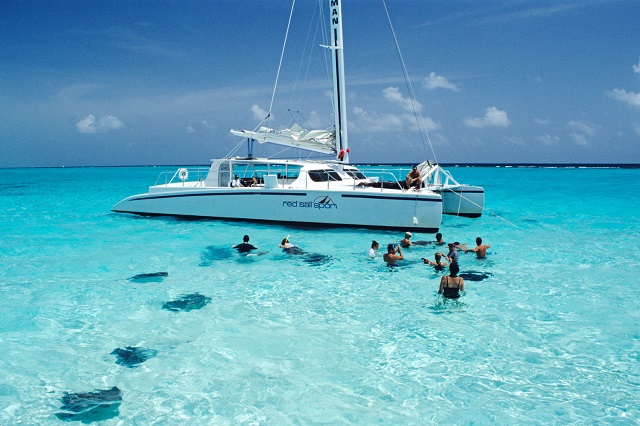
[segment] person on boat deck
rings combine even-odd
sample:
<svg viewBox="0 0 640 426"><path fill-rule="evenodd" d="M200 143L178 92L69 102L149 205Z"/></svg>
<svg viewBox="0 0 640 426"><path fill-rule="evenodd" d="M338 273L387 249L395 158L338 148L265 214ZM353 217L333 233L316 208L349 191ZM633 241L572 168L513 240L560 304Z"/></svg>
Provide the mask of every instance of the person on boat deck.
<svg viewBox="0 0 640 426"><path fill-rule="evenodd" d="M416 168L418 167L414 165L412 169L406 176L406 188L409 189L412 187L421 188L422 184L422 177L420 171Z"/></svg>
<svg viewBox="0 0 640 426"><path fill-rule="evenodd" d="M438 294L442 294L446 298L460 298L460 291L464 291L464 280L462 277L458 277L459 267L457 263L452 263L449 268L450 272L448 276L446 275L441 278Z"/></svg>
<svg viewBox="0 0 640 426"><path fill-rule="evenodd" d="M435 244L438 245L445 245L446 243L442 238L442 234L440 233L436 233L435 237L436 239Z"/></svg>
<svg viewBox="0 0 640 426"><path fill-rule="evenodd" d="M405 232L404 240L403 238L400 242L400 245L404 248L406 248L412 245L410 239L412 235L411 232Z"/></svg>
<svg viewBox="0 0 640 426"><path fill-rule="evenodd" d="M248 235L244 235L243 239L243 243L233 246L234 249L237 249L239 253L246 253L251 251L252 250L258 249L259 248L251 244L249 244L249 239L250 239Z"/></svg>
<svg viewBox="0 0 640 426"><path fill-rule="evenodd" d="M387 248L388 252L383 255L383 259L387 264L389 266L397 266L397 260L403 260L403 256L402 254L401 247L395 244L389 244Z"/></svg>
<svg viewBox="0 0 640 426"><path fill-rule="evenodd" d="M230 186L233 187L242 187L242 185L241 183L238 175L235 175L233 180L231 182Z"/></svg>
<svg viewBox="0 0 640 426"><path fill-rule="evenodd" d="M452 264L455 263L457 264L458 260L458 254L454 243L449 243L448 245L449 251L447 255L445 256L448 261Z"/></svg>
<svg viewBox="0 0 640 426"><path fill-rule="evenodd" d="M482 240L479 236L478 238L477 236L476 241L477 246L475 248L471 249L467 249L466 248L465 253L472 252L476 253L477 258L484 258L486 255L487 249L491 248L490 247L489 245L484 245L482 244Z"/></svg>
<svg viewBox="0 0 640 426"><path fill-rule="evenodd" d="M251 187L255 187L258 186L258 182L256 176L252 176L250 184Z"/></svg>
<svg viewBox="0 0 640 426"><path fill-rule="evenodd" d="M376 252L379 248L379 244L377 241L373 240L371 246L371 247L368 252L368 257L371 258L375 258L376 254Z"/></svg>
<svg viewBox="0 0 640 426"><path fill-rule="evenodd" d="M444 256L444 253L440 252L441 253L435 253L435 262L431 262L431 261L425 258L423 258L424 263L435 267L433 268L438 271L443 270L444 270L446 266L448 266L447 262L442 261L442 257Z"/></svg>

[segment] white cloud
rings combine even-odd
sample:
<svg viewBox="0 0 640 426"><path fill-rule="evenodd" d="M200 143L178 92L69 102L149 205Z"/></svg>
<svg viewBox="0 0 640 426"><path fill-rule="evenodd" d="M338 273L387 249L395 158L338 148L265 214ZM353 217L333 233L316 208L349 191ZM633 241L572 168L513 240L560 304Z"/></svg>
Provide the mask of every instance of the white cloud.
<svg viewBox="0 0 640 426"><path fill-rule="evenodd" d="M636 73L640 74L640 57L639 60L638 64L633 66L633 71Z"/></svg>
<svg viewBox="0 0 640 426"><path fill-rule="evenodd" d="M407 113L399 114L379 113L375 111L367 111L360 107L354 107L353 110L355 117L349 123L349 129L357 131L372 131L376 132L395 131L418 131L415 115ZM428 131L434 130L440 128L440 124L428 117L422 118L422 127Z"/></svg>
<svg viewBox="0 0 640 426"><path fill-rule="evenodd" d="M414 111L414 105L416 111L422 111L422 106L417 100L412 102L410 98L405 98L399 90L398 87L392 87L394 86L383 89L384 98L400 105L404 110L412 112Z"/></svg>
<svg viewBox="0 0 640 426"><path fill-rule="evenodd" d="M547 134L543 134L545 135L539 136L535 139L537 140L548 146L556 144L561 140L558 136Z"/></svg>
<svg viewBox="0 0 640 426"><path fill-rule="evenodd" d="M589 143L585 135L576 133L573 133L570 135L576 144L583 146L589 145Z"/></svg>
<svg viewBox="0 0 640 426"><path fill-rule="evenodd" d="M632 106L640 107L640 93L628 92L623 89L615 89L606 92L604 92L616 100L627 103Z"/></svg>
<svg viewBox="0 0 640 426"><path fill-rule="evenodd" d="M92 115L88 115L88 116L82 119L76 123L76 127L79 133L92 133L96 132L95 121L95 116Z"/></svg>
<svg viewBox="0 0 640 426"><path fill-rule="evenodd" d="M550 124L550 120L548 119L534 118L535 123L536 123L540 125L546 125Z"/></svg>
<svg viewBox="0 0 640 426"><path fill-rule="evenodd" d="M448 81L445 77L437 75L435 72L431 72L423 81L423 87L429 90L434 90L440 88L455 91L459 91L458 87L454 84Z"/></svg>
<svg viewBox="0 0 640 426"><path fill-rule="evenodd" d="M507 115L506 111L500 110L494 107L490 107L485 110L485 117L469 117L464 120L465 125L472 127L480 128L485 127L508 127L511 123Z"/></svg>
<svg viewBox="0 0 640 426"><path fill-rule="evenodd" d="M251 111L252 111L256 120L262 120L266 118L268 113L268 112L255 103L251 107ZM273 119L273 116L270 117Z"/></svg>
<svg viewBox="0 0 640 426"><path fill-rule="evenodd" d="M577 121L573 121L573 120L568 122L567 126L568 128L580 133L591 136L595 134L595 130L590 125Z"/></svg>
<svg viewBox="0 0 640 426"><path fill-rule="evenodd" d="M94 115L90 114L79 121L76 124L77 131L81 133L102 133L123 128L125 124L121 119L112 115L104 116L97 120Z"/></svg>
<svg viewBox="0 0 640 426"><path fill-rule="evenodd" d="M187 126L186 129L187 133L192 134L192 133L196 133L196 129L191 125Z"/></svg>

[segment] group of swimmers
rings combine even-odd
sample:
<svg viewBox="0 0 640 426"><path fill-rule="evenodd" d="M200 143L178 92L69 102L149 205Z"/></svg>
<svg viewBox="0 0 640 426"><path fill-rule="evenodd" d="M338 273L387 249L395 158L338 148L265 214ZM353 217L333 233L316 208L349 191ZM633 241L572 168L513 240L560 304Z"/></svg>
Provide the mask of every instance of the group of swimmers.
<svg viewBox="0 0 640 426"><path fill-rule="evenodd" d="M390 267L394 267L398 266L398 261L405 260L401 249L409 247L434 244L437 246L442 246L447 245L449 250L447 254L442 251L434 253L435 262L423 257L422 259L424 263L434 267L437 271L444 270L448 265L449 271L449 275L444 275L441 280L438 294L442 294L445 298L456 298L460 297L460 292L464 290L464 279L457 275L460 270L458 262L459 256L458 251L462 251L466 253L474 252L478 258L484 258L490 246L483 244L480 237L476 237L476 247L469 249L465 244L461 244L457 242L447 244L442 238L442 234L437 232L435 241L411 241L412 236L411 232L406 232L403 239L397 244L392 243L387 245L387 252L383 256L384 262ZM240 253L248 253L253 250L257 250L259 248L249 243L249 235L244 235L242 243L232 247ZM286 251L296 247L289 242L289 236L286 236L278 246ZM373 239L368 255L371 259L376 257L376 252L379 248L379 243Z"/></svg>
<svg viewBox="0 0 640 426"><path fill-rule="evenodd" d="M435 270L444 270L448 265L450 274L442 277L438 293L448 298L458 298L460 295L460 291L464 291L464 278L456 276L460 270L458 262L458 251L462 251L466 253L474 252L478 258L484 258L490 246L483 244L480 237L476 237L476 247L469 249L465 244L461 244L457 242L447 244L442 237L441 233L436 233L436 241L418 241L414 242L410 241L412 236L411 232L406 232L404 238L397 244L390 243L387 247L387 252L383 256L384 262L390 267L394 267L398 266L398 261L405 260L401 249L413 246L434 244L440 246L447 245L449 250L447 254L442 251L434 254L435 263L426 258L422 258L424 263L434 267ZM369 251L368 256L374 258L379 247L379 243L374 240ZM446 262L441 259L446 259Z"/></svg>

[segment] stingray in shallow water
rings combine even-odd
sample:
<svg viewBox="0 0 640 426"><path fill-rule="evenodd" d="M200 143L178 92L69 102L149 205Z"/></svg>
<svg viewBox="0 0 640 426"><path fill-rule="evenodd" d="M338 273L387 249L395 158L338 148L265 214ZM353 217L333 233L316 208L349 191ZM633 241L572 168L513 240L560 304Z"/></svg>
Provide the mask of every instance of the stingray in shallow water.
<svg viewBox="0 0 640 426"><path fill-rule="evenodd" d="M326 255L318 253L307 253L302 256L302 260L307 263L315 265L321 265L329 262L333 258L329 255Z"/></svg>
<svg viewBox="0 0 640 426"><path fill-rule="evenodd" d="M129 368L134 368L147 360L156 356L157 350L126 346L125 348L117 348L112 351L111 354L116 355L116 364L128 367Z"/></svg>
<svg viewBox="0 0 640 426"><path fill-rule="evenodd" d="M482 280L490 278L493 274L488 272L469 271L462 273L458 274L458 276L462 277L465 281L482 281Z"/></svg>
<svg viewBox="0 0 640 426"><path fill-rule="evenodd" d="M325 264L331 260L331 256L319 253L312 253L306 252L302 249L296 246L293 246L289 248L283 249L283 252L289 255L301 256L299 257L303 262L315 265Z"/></svg>
<svg viewBox="0 0 640 426"><path fill-rule="evenodd" d="M61 420L68 421L79 421L86 424L105 420L119 416L119 407L122 400L122 393L118 387L115 386L110 389L102 390L96 390L91 392L73 393L66 392L62 398L63 405L59 408L64 411L56 413L56 417Z"/></svg>
<svg viewBox="0 0 640 426"><path fill-rule="evenodd" d="M164 278L168 276L168 272L156 272L152 273L148 273L138 274L129 278L130 281L137 282L163 282Z"/></svg>
<svg viewBox="0 0 640 426"><path fill-rule="evenodd" d="M168 310L176 312L181 311L189 311L203 308L205 306L211 302L212 298L196 293L192 293L194 294L183 295L178 299L164 303L162 308Z"/></svg>
<svg viewBox="0 0 640 426"><path fill-rule="evenodd" d="M228 247L224 247L208 246L205 250L201 256L201 260L199 266L204 267L211 266L212 263L219 260L225 260L230 258L236 250L231 249Z"/></svg>

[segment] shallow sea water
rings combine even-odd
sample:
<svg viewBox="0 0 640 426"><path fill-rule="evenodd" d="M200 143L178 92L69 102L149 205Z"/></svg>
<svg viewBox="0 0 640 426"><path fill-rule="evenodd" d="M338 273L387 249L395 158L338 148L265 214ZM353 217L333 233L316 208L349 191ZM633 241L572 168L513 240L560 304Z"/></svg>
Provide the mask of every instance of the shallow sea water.
<svg viewBox="0 0 640 426"><path fill-rule="evenodd" d="M365 256L373 238L383 247L402 238L401 233L360 229L305 230L274 225L138 217L109 211L118 200L146 189L165 168L0 169L0 424L57 424L64 394L119 388L123 397L113 415L87 414L81 420L109 425L222 424L640 424L640 278L640 169L459 167L452 171L459 181L485 186L487 214L478 220L444 216L441 232L446 240L473 244L478 235L492 247L485 261L461 254L461 270L486 279L466 282L466 294L457 301L444 300L436 294L440 275L419 260L441 250L433 245L406 249L404 266L391 270ZM115 348L149 348L158 354L132 368L116 363ZM176 312L162 308L164 303L195 292L211 299L199 309ZM229 249L247 233L261 255L242 256ZM303 248L309 256L284 255L276 244L289 233L291 242ZM148 280L129 281L133 275L163 271L169 276ZM434 235L414 234L412 240L434 240Z"/></svg>

